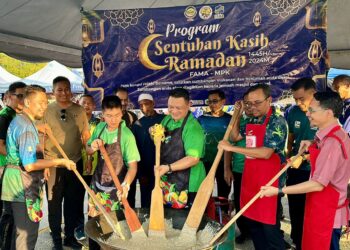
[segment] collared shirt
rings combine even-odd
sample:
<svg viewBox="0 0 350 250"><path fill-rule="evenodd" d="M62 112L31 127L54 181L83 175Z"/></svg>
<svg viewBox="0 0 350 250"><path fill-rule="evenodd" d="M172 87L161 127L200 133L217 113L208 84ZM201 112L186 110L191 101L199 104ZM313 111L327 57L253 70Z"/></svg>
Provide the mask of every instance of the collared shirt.
<svg viewBox="0 0 350 250"><path fill-rule="evenodd" d="M264 147L271 148L279 155L281 159L281 163L285 162L286 145L287 141L288 131L287 123L281 112L272 107L272 113L268 124L267 124L265 137L264 138ZM256 124L263 124L266 118L266 114L260 121L256 118L253 118L249 123ZM240 134L245 137L246 134L245 127L240 127Z"/></svg>
<svg viewBox="0 0 350 250"><path fill-rule="evenodd" d="M37 161L36 154L37 145L39 144L38 132L36 128L30 120L28 116L24 115L17 115L12 121L9 127L7 134L6 144L7 156L7 165L25 166L29 164L35 163ZM23 187L20 170L11 168L7 168L4 174L3 180L2 191L2 200L10 201L23 202L25 201Z"/></svg>
<svg viewBox="0 0 350 250"><path fill-rule="evenodd" d="M198 120L204 130L205 134L205 155L202 161L212 163L216 157L217 151L218 142L222 140L226 131L226 130L231 119L231 115L225 113L220 117L215 117L210 114L212 113L207 113L197 118Z"/></svg>
<svg viewBox="0 0 350 250"><path fill-rule="evenodd" d="M16 115L16 111L10 107L8 106L5 107L5 108L0 111L0 139L4 140L6 143L7 130L12 120ZM4 167L6 164L6 156L0 154L0 167Z"/></svg>
<svg viewBox="0 0 350 250"><path fill-rule="evenodd" d="M292 145L291 155L295 155L297 154L302 140L313 140L316 132L318 130L315 128L311 128L310 125L309 119L307 118L306 113L301 110L298 105L293 105L295 106L290 107L288 114L286 117L288 125L289 131L289 133L293 134L294 140L293 144ZM304 161L300 167L297 169L310 171L310 165L308 161Z"/></svg>
<svg viewBox="0 0 350 250"><path fill-rule="evenodd" d="M121 142L120 140L121 147L121 151L123 159L127 166L132 162L136 162L140 161L140 156L137 147L135 138L131 131L126 125L125 121L122 120L121 126ZM93 141L99 137L102 140L107 144L111 144L116 142L118 137L118 128L112 131L109 131L106 126L107 124L104 122L100 122L96 127L94 131L87 144L90 146Z"/></svg>
<svg viewBox="0 0 350 250"><path fill-rule="evenodd" d="M311 178L311 180L315 181L325 186L331 184L340 194L338 205L342 205L346 199L347 191L347 185L350 178L350 139L347 134L343 129L336 131L335 135L339 137L343 142L347 153L348 159L345 159L340 143L335 139L330 137L325 140L325 136L338 124L333 124L326 128L319 130L316 135L320 152L316 162L315 172ZM346 216L346 207L337 210L333 228L339 228L347 223Z"/></svg>

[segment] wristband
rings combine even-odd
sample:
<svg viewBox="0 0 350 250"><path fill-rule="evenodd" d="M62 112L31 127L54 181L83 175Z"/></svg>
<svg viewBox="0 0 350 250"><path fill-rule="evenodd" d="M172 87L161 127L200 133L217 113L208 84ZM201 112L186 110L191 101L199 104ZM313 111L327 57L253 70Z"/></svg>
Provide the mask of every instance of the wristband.
<svg viewBox="0 0 350 250"><path fill-rule="evenodd" d="M130 184L128 184L125 180L121 185L122 187L126 187L128 192L129 192L130 188Z"/></svg>
<svg viewBox="0 0 350 250"><path fill-rule="evenodd" d="M280 188L279 186L278 191L278 195L284 195L284 193L281 186Z"/></svg>
<svg viewBox="0 0 350 250"><path fill-rule="evenodd" d="M171 164L168 164L169 170L167 173L170 174L173 172L171 166Z"/></svg>

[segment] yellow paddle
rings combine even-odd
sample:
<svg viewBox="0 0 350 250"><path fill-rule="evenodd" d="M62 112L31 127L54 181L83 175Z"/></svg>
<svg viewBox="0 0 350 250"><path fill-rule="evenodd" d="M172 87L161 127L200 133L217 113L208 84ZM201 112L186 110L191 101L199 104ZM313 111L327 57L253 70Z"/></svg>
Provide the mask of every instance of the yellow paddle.
<svg viewBox="0 0 350 250"><path fill-rule="evenodd" d="M157 168L155 171L155 185L152 191L151 206L150 214L149 229L149 235L160 236L165 237L164 214L163 197L162 189L160 187L160 176L159 171ZM151 130L151 134L154 140L155 145L156 149L156 168L160 166L160 153L161 143L164 138L164 127L159 124L155 124Z"/></svg>

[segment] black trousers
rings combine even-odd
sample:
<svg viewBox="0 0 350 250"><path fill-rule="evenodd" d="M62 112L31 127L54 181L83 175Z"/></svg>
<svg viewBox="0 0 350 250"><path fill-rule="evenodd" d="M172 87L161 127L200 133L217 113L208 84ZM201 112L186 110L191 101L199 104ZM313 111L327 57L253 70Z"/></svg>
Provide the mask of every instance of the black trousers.
<svg viewBox="0 0 350 250"><path fill-rule="evenodd" d="M234 183L234 204L236 212L237 214L240 210L240 197L241 189L242 173L234 172L233 171L234 180L233 185ZM242 236L248 236L249 234L249 227L248 222L246 217L242 216L237 220L237 225L240 231Z"/></svg>
<svg viewBox="0 0 350 250"><path fill-rule="evenodd" d="M50 229L54 243L59 243L62 241L61 236L62 206L62 202L64 199L63 208L63 212L65 225L64 232L67 239L74 238L74 229L78 226L84 223L84 211L83 207L85 190L83 186L79 180L76 176L73 171L70 171L65 168L56 168L56 177L52 192L52 199L48 201L48 210L49 214L48 216ZM76 164L78 172L82 175L83 167L82 160L79 160Z"/></svg>
<svg viewBox="0 0 350 250"><path fill-rule="evenodd" d="M278 201L276 217L276 225L270 225L255 221L247 218L248 223L251 237L253 241L254 247L257 250L285 250L285 245L283 235L280 229L280 212L279 206L280 202ZM278 199L282 199L279 196Z"/></svg>
<svg viewBox="0 0 350 250"><path fill-rule="evenodd" d="M148 174L150 175L141 176L139 177L141 196L141 207L144 208L150 208L151 203L151 199L152 191L154 187L155 183L155 180L154 175Z"/></svg>
<svg viewBox="0 0 350 250"><path fill-rule="evenodd" d="M133 182L130 185L130 190L129 190L127 199L129 204L132 208L135 208L135 204L136 190L136 185L137 179L135 178Z"/></svg>
<svg viewBox="0 0 350 250"><path fill-rule="evenodd" d="M306 194L298 194L296 195L288 195L289 211L291 223L291 237L295 245L297 250L301 250L302 238L303 230L304 214L305 206ZM309 180L310 176L310 171L307 171L296 169L289 168L287 172L287 178L286 185L289 186L301 183Z"/></svg>
<svg viewBox="0 0 350 250"><path fill-rule="evenodd" d="M11 205L11 202L3 201L1 201L1 202L3 206L2 216L0 222L0 249L11 249L11 245L13 245L13 249L15 249L15 239L16 231L14 227L14 222L13 213Z"/></svg>

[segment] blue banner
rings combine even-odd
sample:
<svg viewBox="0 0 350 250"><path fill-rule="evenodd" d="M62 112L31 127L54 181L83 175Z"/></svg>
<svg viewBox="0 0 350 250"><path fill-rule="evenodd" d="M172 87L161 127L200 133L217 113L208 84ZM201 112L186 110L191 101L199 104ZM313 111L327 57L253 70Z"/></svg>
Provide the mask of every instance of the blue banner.
<svg viewBox="0 0 350 250"><path fill-rule="evenodd" d="M119 85L128 89L131 102L136 106L139 93L146 92L152 94L156 101L157 107L166 107L169 90L179 86L190 90L193 106L205 105L208 90L219 88L225 92L229 104L240 98L248 87L258 83L266 83L271 85L274 99L280 98L296 79L303 77L325 78L327 52L326 35L326 0L314 1L310 0L284 1L266 0L262 1L227 3L164 8L92 11L82 13L83 66L86 82L86 89L100 102L105 95L111 95Z"/></svg>

